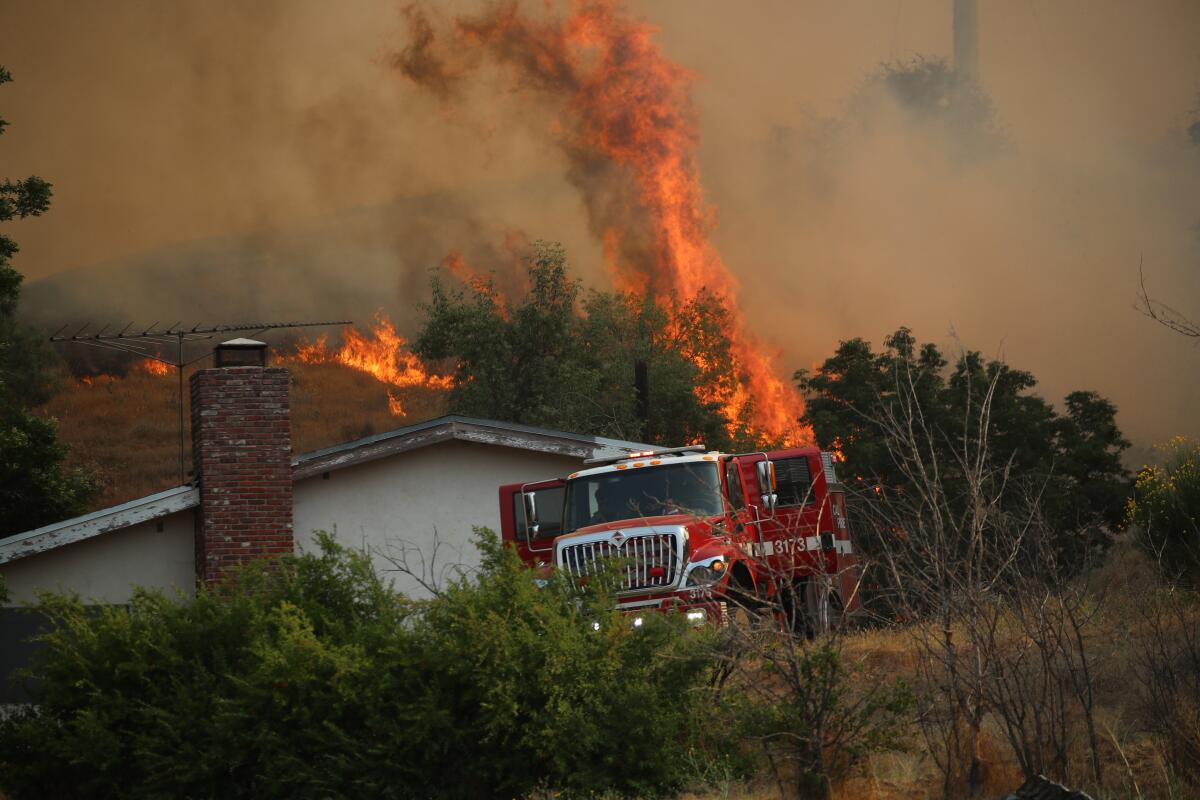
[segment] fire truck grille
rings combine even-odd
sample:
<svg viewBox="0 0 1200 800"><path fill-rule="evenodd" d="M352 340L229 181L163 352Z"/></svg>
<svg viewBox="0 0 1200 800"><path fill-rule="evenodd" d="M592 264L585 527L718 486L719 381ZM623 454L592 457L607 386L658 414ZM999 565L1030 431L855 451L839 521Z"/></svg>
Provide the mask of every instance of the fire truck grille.
<svg viewBox="0 0 1200 800"><path fill-rule="evenodd" d="M616 545L611 539L567 545L559 553L559 566L571 576L582 577L598 574L610 559L622 559L623 563L619 565L616 574L620 580L620 591L645 590L670 586L676 582L679 566L680 540L672 532L631 535Z"/></svg>

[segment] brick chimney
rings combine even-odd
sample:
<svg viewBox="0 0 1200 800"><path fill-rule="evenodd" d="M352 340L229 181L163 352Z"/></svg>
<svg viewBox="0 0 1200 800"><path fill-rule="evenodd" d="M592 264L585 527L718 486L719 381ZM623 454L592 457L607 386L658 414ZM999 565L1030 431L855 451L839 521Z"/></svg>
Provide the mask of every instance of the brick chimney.
<svg viewBox="0 0 1200 800"><path fill-rule="evenodd" d="M198 582L210 586L217 585L228 570L255 559L290 554L294 551L292 496L289 384L288 370L266 366L267 345L248 339L236 339L219 344L214 352L214 368L194 372L190 380L194 470L199 485L200 505L195 536L196 553L195 566Z"/></svg>

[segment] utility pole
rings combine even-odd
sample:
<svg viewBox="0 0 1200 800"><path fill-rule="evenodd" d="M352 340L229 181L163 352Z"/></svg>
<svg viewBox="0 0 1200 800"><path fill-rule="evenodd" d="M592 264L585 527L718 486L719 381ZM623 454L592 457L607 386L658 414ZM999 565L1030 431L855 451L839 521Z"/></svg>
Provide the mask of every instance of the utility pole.
<svg viewBox="0 0 1200 800"><path fill-rule="evenodd" d="M957 75L964 83L977 84L979 79L978 22L978 0L953 0L953 19L954 65Z"/></svg>

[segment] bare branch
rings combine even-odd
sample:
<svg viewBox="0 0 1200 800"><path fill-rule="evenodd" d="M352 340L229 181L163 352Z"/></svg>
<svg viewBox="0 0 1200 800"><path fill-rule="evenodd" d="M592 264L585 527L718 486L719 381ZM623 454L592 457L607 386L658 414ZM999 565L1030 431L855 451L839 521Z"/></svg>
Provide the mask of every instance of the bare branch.
<svg viewBox="0 0 1200 800"><path fill-rule="evenodd" d="M1142 262L1139 259L1139 292L1135 308L1145 316L1174 332L1190 338L1200 338L1200 326L1182 313L1170 306L1152 298L1149 294L1146 287Z"/></svg>

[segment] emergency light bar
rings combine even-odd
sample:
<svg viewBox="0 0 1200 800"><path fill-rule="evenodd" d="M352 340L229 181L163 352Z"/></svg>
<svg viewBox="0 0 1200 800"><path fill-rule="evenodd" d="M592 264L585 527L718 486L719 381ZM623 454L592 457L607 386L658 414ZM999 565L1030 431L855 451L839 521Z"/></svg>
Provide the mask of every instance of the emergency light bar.
<svg viewBox="0 0 1200 800"><path fill-rule="evenodd" d="M667 455L675 455L694 452L708 452L704 443L686 446L653 450L647 450L623 454L618 456L586 459L581 463L585 465L609 464L621 461L637 458L649 458Z"/></svg>

